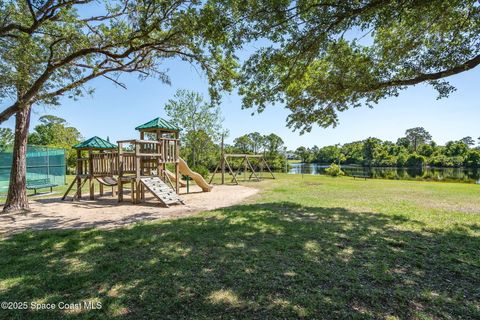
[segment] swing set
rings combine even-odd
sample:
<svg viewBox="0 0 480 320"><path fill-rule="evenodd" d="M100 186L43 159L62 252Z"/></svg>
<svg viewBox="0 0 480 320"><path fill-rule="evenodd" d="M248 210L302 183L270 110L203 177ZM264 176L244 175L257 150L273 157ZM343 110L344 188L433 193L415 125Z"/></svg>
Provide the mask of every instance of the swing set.
<svg viewBox="0 0 480 320"><path fill-rule="evenodd" d="M243 167L244 180L242 181L252 180L253 176L255 181L260 181L261 179L268 178L275 179L274 175L267 163L264 156L260 154L226 154L224 151L224 144L223 137L222 135L221 152L221 157L220 162L217 166L211 178L209 183L211 184L217 172L220 170L221 176L221 184L225 184L225 172L228 167L229 174L232 176L231 183L239 184L237 177L240 173ZM242 160L235 173L233 169L228 160L231 159L242 159ZM256 171L254 166L252 164L251 159L257 159L259 171ZM265 171L263 170L266 169L271 177L263 177L261 173ZM247 174L250 169L250 174L247 180Z"/></svg>
<svg viewBox="0 0 480 320"><path fill-rule="evenodd" d="M225 184L225 172L227 168L229 172L232 176L231 183L239 184L238 180L237 178L243 169L244 178L243 181L251 180L258 181L262 179L267 178L275 179L274 175L267 163L263 155L257 154L223 154L220 162L217 166L211 178L209 183L213 183L212 182L216 174L220 168L221 176L221 184ZM232 170L232 168L228 160L229 159L236 159L240 158L242 160L236 171ZM258 162L259 171L255 170L251 160L252 158L260 160ZM262 172L264 172L264 168L268 172L270 176L266 177L262 176ZM250 175L246 178L249 171L250 171Z"/></svg>

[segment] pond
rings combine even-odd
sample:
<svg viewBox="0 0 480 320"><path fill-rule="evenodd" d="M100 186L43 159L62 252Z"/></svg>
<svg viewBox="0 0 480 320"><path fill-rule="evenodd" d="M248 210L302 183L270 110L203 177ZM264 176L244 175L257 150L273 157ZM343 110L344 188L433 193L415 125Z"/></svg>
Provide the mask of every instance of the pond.
<svg viewBox="0 0 480 320"><path fill-rule="evenodd" d="M358 175L366 175L373 178L384 179L413 180L448 181L470 183L476 183L480 184L480 170L476 169L458 168L440 168L436 167L414 168L380 167L367 167L352 165L342 165L341 167L347 176ZM310 163L291 163L289 171L290 174L325 174L325 169L330 166Z"/></svg>

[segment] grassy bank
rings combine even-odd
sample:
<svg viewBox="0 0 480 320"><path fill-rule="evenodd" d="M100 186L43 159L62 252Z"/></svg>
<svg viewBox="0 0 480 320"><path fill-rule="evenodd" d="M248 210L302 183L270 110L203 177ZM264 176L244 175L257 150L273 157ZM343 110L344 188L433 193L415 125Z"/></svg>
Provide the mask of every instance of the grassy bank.
<svg viewBox="0 0 480 320"><path fill-rule="evenodd" d="M28 317L43 319L62 316L66 318L157 318L198 318L266 319L279 318L382 318L395 319L480 318L480 185L384 180L359 180L319 176L279 175L279 179L247 184L261 188L260 194L248 203L183 219L141 224L122 229L24 233L0 242L0 301L32 301L46 303L90 301L102 303L101 310L0 311L0 318Z"/></svg>

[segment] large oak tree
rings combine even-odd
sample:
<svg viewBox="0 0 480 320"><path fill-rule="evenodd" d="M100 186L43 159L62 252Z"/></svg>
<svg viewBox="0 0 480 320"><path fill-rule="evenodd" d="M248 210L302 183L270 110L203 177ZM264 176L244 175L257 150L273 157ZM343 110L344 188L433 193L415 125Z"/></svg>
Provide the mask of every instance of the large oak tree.
<svg viewBox="0 0 480 320"><path fill-rule="evenodd" d="M25 190L26 178L25 156L31 108L39 104L58 104L61 96L78 97L90 90L85 85L92 79L102 77L124 87L119 76L123 73L138 73L140 77L155 76L168 83L168 76L162 68L162 63L168 59L181 59L199 66L206 74L211 85L210 92L213 98L218 98L218 91L229 87L235 65L232 53L237 44L233 35L226 36L231 30L228 18L217 11L219 7L209 5L208 2L173 0L118 0L102 1L80 0L24 0L12 1L0 0L0 124L15 115L16 119L13 160L9 191L3 211L13 211L29 209Z"/></svg>

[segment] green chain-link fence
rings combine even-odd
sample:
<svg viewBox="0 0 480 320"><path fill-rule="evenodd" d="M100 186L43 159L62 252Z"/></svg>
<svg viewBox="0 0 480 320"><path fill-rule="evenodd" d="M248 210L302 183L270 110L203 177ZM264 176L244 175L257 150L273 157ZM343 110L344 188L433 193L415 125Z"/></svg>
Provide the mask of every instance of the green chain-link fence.
<svg viewBox="0 0 480 320"><path fill-rule="evenodd" d="M55 184L61 185L65 184L65 174L66 170L65 155L65 150L63 149L52 148L36 146L27 146L27 180L48 179ZM9 181L12 162L12 150L7 150L0 153L0 194L5 194L8 190Z"/></svg>

